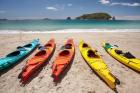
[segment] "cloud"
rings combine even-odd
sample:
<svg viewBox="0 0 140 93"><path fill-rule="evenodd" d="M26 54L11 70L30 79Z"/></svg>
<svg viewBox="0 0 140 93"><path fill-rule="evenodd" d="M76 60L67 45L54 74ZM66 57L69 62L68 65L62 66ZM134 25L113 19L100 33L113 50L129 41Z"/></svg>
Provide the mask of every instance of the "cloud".
<svg viewBox="0 0 140 93"><path fill-rule="evenodd" d="M68 6L72 6L72 4L70 3L68 4L66 5Z"/></svg>
<svg viewBox="0 0 140 93"><path fill-rule="evenodd" d="M55 5L47 7L46 8L47 10L58 11L63 11L65 9L66 5L65 4L59 5L60 4L55 4ZM72 6L72 4L67 4L67 6Z"/></svg>
<svg viewBox="0 0 140 93"><path fill-rule="evenodd" d="M127 2L129 3L119 2L110 2L110 0L100 0L98 1L102 4L114 6L117 5L125 6L136 7L140 6L140 3L134 2L135 3L131 3Z"/></svg>
<svg viewBox="0 0 140 93"><path fill-rule="evenodd" d="M46 7L44 7L48 10L57 11L62 11L67 7L71 7L73 5L70 3L66 4L60 4L62 5L56 4L52 6Z"/></svg>
<svg viewBox="0 0 140 93"><path fill-rule="evenodd" d="M116 16L116 19L121 20L140 20L140 16Z"/></svg>
<svg viewBox="0 0 140 93"><path fill-rule="evenodd" d="M140 6L140 3L111 3L112 6L116 5L129 6L133 7Z"/></svg>
<svg viewBox="0 0 140 93"><path fill-rule="evenodd" d="M98 1L102 4L109 4L111 2L108 0L100 0Z"/></svg>
<svg viewBox="0 0 140 93"><path fill-rule="evenodd" d="M2 10L0 10L0 14L3 14L7 11Z"/></svg>
<svg viewBox="0 0 140 93"><path fill-rule="evenodd" d="M59 11L58 10L56 7L46 7L47 10Z"/></svg>

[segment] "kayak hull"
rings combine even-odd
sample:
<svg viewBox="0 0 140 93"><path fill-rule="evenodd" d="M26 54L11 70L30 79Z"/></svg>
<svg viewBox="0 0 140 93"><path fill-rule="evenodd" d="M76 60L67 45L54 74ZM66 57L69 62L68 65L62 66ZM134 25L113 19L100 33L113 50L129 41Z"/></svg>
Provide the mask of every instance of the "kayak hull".
<svg viewBox="0 0 140 93"><path fill-rule="evenodd" d="M115 48L109 44L108 46L108 43L104 43L103 46L107 52L109 54L114 58L123 64L136 71L140 72L140 60L136 58L127 58L122 55L117 54L115 51L116 50L121 50L119 48Z"/></svg>
<svg viewBox="0 0 140 93"><path fill-rule="evenodd" d="M44 66L47 61L48 63L49 58L50 59L54 52L55 48L55 43L54 39L50 39L44 46L43 49L39 50L32 58L28 60L23 68L22 72L19 74L19 78L21 78L21 82L24 84L28 81L30 77L42 67Z"/></svg>
<svg viewBox="0 0 140 93"><path fill-rule="evenodd" d="M75 53L75 48L74 44L73 39L68 39L64 46L63 45L63 49L61 49L54 61L52 67L52 77L54 78L54 82L57 82L60 78L61 74L67 69L65 68L69 68L67 67L72 63Z"/></svg>
<svg viewBox="0 0 140 93"><path fill-rule="evenodd" d="M17 48L17 50L13 52L8 54L5 58L1 58L0 61L0 71L3 70L7 69L8 68L12 65L13 65L21 60L26 56L32 51L36 48L39 43L39 39L36 39L34 40L30 43L19 48Z"/></svg>
<svg viewBox="0 0 140 93"><path fill-rule="evenodd" d="M107 66L103 60L99 54L98 56L97 50L90 49L92 48L86 43L82 40L81 39L79 46L80 51L82 56L87 63L96 74L102 79L103 79L108 86L113 89L116 89L116 84L118 83L119 85L119 80L112 74L111 73Z"/></svg>

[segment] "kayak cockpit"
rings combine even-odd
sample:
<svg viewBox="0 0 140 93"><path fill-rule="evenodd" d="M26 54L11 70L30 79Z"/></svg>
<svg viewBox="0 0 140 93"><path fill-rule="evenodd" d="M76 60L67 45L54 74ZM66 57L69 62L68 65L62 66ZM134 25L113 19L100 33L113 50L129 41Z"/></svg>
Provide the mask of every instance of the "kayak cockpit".
<svg viewBox="0 0 140 93"><path fill-rule="evenodd" d="M60 51L59 56L66 56L70 54L71 53L67 50L65 50L61 52Z"/></svg>
<svg viewBox="0 0 140 93"><path fill-rule="evenodd" d="M123 54L122 50L117 50L116 48L115 53L116 53L120 55L121 54Z"/></svg>
<svg viewBox="0 0 140 93"><path fill-rule="evenodd" d="M88 57L93 58L100 58L100 56L96 54L93 50L88 50L87 55Z"/></svg>
<svg viewBox="0 0 140 93"><path fill-rule="evenodd" d="M52 47L52 44L47 44L43 47Z"/></svg>
<svg viewBox="0 0 140 93"><path fill-rule="evenodd" d="M44 50L41 51L34 55L37 56L41 56L46 55L46 51Z"/></svg>
<svg viewBox="0 0 140 93"><path fill-rule="evenodd" d="M26 48L31 47L32 47L32 44L28 44L22 47L28 47Z"/></svg>
<svg viewBox="0 0 140 93"><path fill-rule="evenodd" d="M20 54L20 51L15 51L7 55L7 57L11 57L16 56Z"/></svg>
<svg viewBox="0 0 140 93"><path fill-rule="evenodd" d="M121 55L129 59L136 58L135 56L134 56L129 52L124 53L122 50L117 50L116 48L115 53L118 53L116 54Z"/></svg>
<svg viewBox="0 0 140 93"><path fill-rule="evenodd" d="M66 44L65 47L65 49L72 49L72 44Z"/></svg>
<svg viewBox="0 0 140 93"><path fill-rule="evenodd" d="M85 48L89 47L88 44L84 43L83 43L82 47Z"/></svg>

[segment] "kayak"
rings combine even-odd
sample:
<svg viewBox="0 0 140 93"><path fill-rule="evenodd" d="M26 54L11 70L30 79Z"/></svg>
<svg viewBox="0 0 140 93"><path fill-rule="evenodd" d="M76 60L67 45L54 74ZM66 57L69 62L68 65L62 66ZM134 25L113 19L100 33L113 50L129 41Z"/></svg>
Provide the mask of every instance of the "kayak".
<svg viewBox="0 0 140 93"><path fill-rule="evenodd" d="M45 45L39 48L40 49L32 58L28 60L23 68L22 72L20 73L18 78L20 78L22 83L25 84L27 82L31 75L35 73L39 68L43 67L43 66L50 58L54 52L55 48L55 43L54 39L50 39Z"/></svg>
<svg viewBox="0 0 140 93"><path fill-rule="evenodd" d="M79 44L79 48L82 56L84 59L88 64L91 68L91 70L92 68L99 77L100 75L100 78L104 80L109 87L113 89L116 89L116 84L119 84L120 83L118 79L112 74L105 63L101 57L97 52L97 50L92 49L89 45L82 40L81 40Z"/></svg>
<svg viewBox="0 0 140 93"><path fill-rule="evenodd" d="M54 83L56 81L57 82L58 81L60 76L62 73L62 71L63 73L66 69L71 63L74 57L75 52L75 48L74 44L73 39L68 39L64 46L62 46L60 51L54 61L52 67L52 76L54 79Z"/></svg>
<svg viewBox="0 0 140 93"><path fill-rule="evenodd" d="M30 43L23 46L19 46L18 45L17 50L13 51L15 52L10 53L6 56L4 58L0 58L0 71L4 70L8 68L12 65L13 65L18 62L26 56L32 51L36 48L39 43L39 39L36 39L34 40Z"/></svg>
<svg viewBox="0 0 140 93"><path fill-rule="evenodd" d="M113 47L112 45L108 43L104 43L103 46L106 51L113 57L120 62L134 70L140 72L140 59L138 59L129 52L124 53L122 50L116 47Z"/></svg>

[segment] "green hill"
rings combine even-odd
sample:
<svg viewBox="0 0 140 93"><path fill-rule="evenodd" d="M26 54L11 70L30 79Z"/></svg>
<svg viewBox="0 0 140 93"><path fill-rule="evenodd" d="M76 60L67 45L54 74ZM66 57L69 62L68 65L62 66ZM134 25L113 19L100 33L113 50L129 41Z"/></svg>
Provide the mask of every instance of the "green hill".
<svg viewBox="0 0 140 93"><path fill-rule="evenodd" d="M78 19L90 19L103 20L108 20L112 18L108 13L94 13L90 14L85 14L81 16L75 18Z"/></svg>

